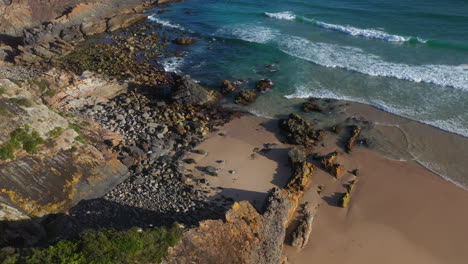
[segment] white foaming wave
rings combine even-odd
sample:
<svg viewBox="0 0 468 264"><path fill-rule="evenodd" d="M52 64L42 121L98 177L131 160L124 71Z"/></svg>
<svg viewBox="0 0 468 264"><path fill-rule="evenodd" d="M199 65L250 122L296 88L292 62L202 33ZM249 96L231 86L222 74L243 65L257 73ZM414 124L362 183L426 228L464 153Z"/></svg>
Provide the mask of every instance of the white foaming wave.
<svg viewBox="0 0 468 264"><path fill-rule="evenodd" d="M324 28L340 32L354 36L359 36L369 38L379 39L394 42L405 42L410 40L412 38L397 35L393 35L380 30L374 29L363 29L350 26L345 26L333 24L326 23L318 21L310 20L317 25ZM423 40L418 39L421 43Z"/></svg>
<svg viewBox="0 0 468 264"><path fill-rule="evenodd" d="M152 21L162 25L166 27L173 28L181 30L186 30L183 27L179 25L166 20L161 19L159 18L155 15L152 15L147 18Z"/></svg>
<svg viewBox="0 0 468 264"><path fill-rule="evenodd" d="M266 43L275 38L279 35L279 31L264 26L250 25L235 25L235 28L226 27L221 29L216 32L216 35L220 35L228 37L234 37L245 41L257 43Z"/></svg>
<svg viewBox="0 0 468 264"><path fill-rule="evenodd" d="M294 20L296 19L296 15L293 12L287 11L283 12L273 13L265 12L264 14L269 17L272 18L283 20L289 20L289 21Z"/></svg>
<svg viewBox="0 0 468 264"><path fill-rule="evenodd" d="M314 43L301 37L284 35L275 41L279 49L288 54L326 67L337 67L373 76L391 77L416 82L422 82L431 83L443 86L448 86L463 90L468 92L468 73L463 66L439 65L423 65L417 66L387 62L382 60L379 56L365 53L362 49L325 43Z"/></svg>
<svg viewBox="0 0 468 264"><path fill-rule="evenodd" d="M184 64L184 58L180 57L170 57L163 60L162 59L162 64L166 72L173 72L177 73L181 71L177 70Z"/></svg>

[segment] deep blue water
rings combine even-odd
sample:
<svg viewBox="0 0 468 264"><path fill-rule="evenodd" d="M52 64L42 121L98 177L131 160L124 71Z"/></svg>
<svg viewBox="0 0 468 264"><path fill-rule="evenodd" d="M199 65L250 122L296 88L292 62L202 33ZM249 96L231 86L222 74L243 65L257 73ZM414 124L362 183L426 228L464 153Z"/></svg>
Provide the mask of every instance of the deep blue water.
<svg viewBox="0 0 468 264"><path fill-rule="evenodd" d="M218 87L222 79L247 79L252 81L270 77L275 83L275 88L254 105L250 106L251 111L268 116L276 114L274 106L282 104L290 98L311 96L351 100L376 106L390 112L468 137L468 0L391 0L335 0L329 1L307 0L189 0L169 6L170 12L159 15L154 11L151 20L197 38L199 42L187 49L187 56L183 58L169 58L166 62L166 69L181 71L211 87ZM264 65L274 64L275 72L269 71Z"/></svg>

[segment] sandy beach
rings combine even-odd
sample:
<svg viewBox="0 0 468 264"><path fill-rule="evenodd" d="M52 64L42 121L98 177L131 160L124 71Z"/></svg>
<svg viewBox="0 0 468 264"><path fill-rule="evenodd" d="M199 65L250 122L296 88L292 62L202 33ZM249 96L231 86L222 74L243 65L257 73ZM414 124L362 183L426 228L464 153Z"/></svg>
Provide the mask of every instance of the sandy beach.
<svg viewBox="0 0 468 264"><path fill-rule="evenodd" d="M465 263L468 258L468 238L465 231L468 220L468 211L466 207L468 200L468 192L452 184L413 161L398 161L387 158L377 152L360 147L356 148L351 154L347 154L333 143L337 138L331 135L324 147L317 148L320 155L336 150L340 153L338 160L346 168L339 180L319 168L302 200L319 206L310 240L305 249L298 250L285 244L285 254L291 263L300 264L317 263ZM235 201L250 200L259 210L268 191L273 187L283 187L290 175L286 151L292 146L281 143L277 135L277 121L251 116L244 116L231 122L211 136L197 148L207 151L208 155L191 154L186 157L195 159L197 163L190 168L195 177L202 177L204 167L211 166L221 168L217 176L208 176L210 185L218 189L213 199L221 195L231 198ZM346 191L345 184L356 177L349 172L354 169L359 169L358 184L352 195L350 207L345 209L337 206L337 200L340 194ZM263 148L265 144L275 144L267 154L254 153ZM317 196L318 185L324 190ZM218 161L223 160L222 165Z"/></svg>

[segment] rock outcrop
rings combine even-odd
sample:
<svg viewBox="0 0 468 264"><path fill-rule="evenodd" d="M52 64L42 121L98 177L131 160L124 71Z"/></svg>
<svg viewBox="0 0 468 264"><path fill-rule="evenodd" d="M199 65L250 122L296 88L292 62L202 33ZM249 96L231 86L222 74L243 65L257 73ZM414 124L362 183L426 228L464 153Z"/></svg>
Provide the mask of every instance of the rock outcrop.
<svg viewBox="0 0 468 264"><path fill-rule="evenodd" d="M306 204L303 209L302 215L299 221L299 224L294 231L292 235L292 238L291 245L297 248L301 249L305 247L309 240L311 231L312 231L312 226L314 218L314 215L308 207Z"/></svg>
<svg viewBox="0 0 468 264"><path fill-rule="evenodd" d="M338 154L336 151L328 154L320 158L320 162L323 168L329 172L334 176L337 178L339 178L344 170L344 166L338 163L337 162Z"/></svg>
<svg viewBox="0 0 468 264"><path fill-rule="evenodd" d="M3 93L0 97L1 120L0 139L0 149L3 154L9 152L0 162L0 201L9 205L19 210L26 215L36 217L54 213L63 212L81 200L93 198L101 196L126 178L129 173L127 169L110 150L100 145L99 141L111 132L102 129L91 123L85 123L79 119L67 119L35 100L37 96L46 85L40 81L20 82L14 83L6 79L1 79L0 83L3 88ZM42 140L32 149L23 143L23 148L9 148L13 139L12 133L23 133L31 133ZM95 145L90 144L94 139L98 139Z"/></svg>
<svg viewBox="0 0 468 264"><path fill-rule="evenodd" d="M349 129L351 134L349 138L346 142L345 149L347 153L350 153L361 133L362 129L361 127L354 125L353 125L349 127Z"/></svg>
<svg viewBox="0 0 468 264"><path fill-rule="evenodd" d="M175 84L172 89L171 94L171 99L175 102L185 104L203 105L212 103L216 101L219 97L215 91L211 91L203 87L198 84L188 76L177 76Z"/></svg>
<svg viewBox="0 0 468 264"><path fill-rule="evenodd" d="M254 90L241 90L237 96L236 95L235 102L236 104L245 105L247 105L252 103L256 100L258 95L257 94Z"/></svg>
<svg viewBox="0 0 468 264"><path fill-rule="evenodd" d="M287 142L291 144L300 145L304 146L309 152L317 142L322 140L325 135L325 130L316 130L311 123L300 116L296 114L292 113L287 119L282 119L279 124L282 132L285 137Z"/></svg>
<svg viewBox="0 0 468 264"><path fill-rule="evenodd" d="M100 28L97 24L102 24L102 21L115 20L109 24L110 31L126 26L132 20L137 16L130 18L128 14L141 12L144 8L148 8L155 5L149 1L139 0L104 0L100 1L94 0L5 0L0 2L0 34L19 37L23 35L23 30L38 26L47 22L51 22L54 26L55 30L54 35L58 35L62 31L74 26L78 28L82 27L83 23L87 23L87 27L97 22L96 29ZM98 30L87 31L101 33L104 31ZM126 14L126 18L118 14Z"/></svg>
<svg viewBox="0 0 468 264"><path fill-rule="evenodd" d="M256 85L257 90L261 92L265 92L269 90L273 87L273 82L269 79L265 79L257 82Z"/></svg>
<svg viewBox="0 0 468 264"><path fill-rule="evenodd" d="M221 87L221 91L223 94L227 94L232 92L236 90L237 89L237 85L231 81L227 80L224 80L222 83Z"/></svg>
<svg viewBox="0 0 468 264"><path fill-rule="evenodd" d="M306 153L300 149L292 149L290 153L290 160L293 166L291 179L288 185L283 189L274 188L267 198L263 212L258 212L250 202L245 201L234 204L230 210L226 213L225 220L208 220L200 223L198 228L188 230L184 235L182 240L172 251L167 261L169 263L241 263L246 264L269 263L273 264L282 261L282 249L286 233L286 228L297 207L300 198L313 173L313 165L305 161Z"/></svg>

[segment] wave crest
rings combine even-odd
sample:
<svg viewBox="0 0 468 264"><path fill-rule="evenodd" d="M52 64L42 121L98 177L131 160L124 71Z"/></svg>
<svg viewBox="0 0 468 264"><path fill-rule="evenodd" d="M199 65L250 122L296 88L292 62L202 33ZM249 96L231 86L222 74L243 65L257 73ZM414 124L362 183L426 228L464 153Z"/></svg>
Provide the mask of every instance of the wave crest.
<svg viewBox="0 0 468 264"><path fill-rule="evenodd" d="M287 11L283 12L273 13L265 12L264 14L269 17L272 18L283 20L287 20L291 21L296 19L296 15L293 12Z"/></svg>

